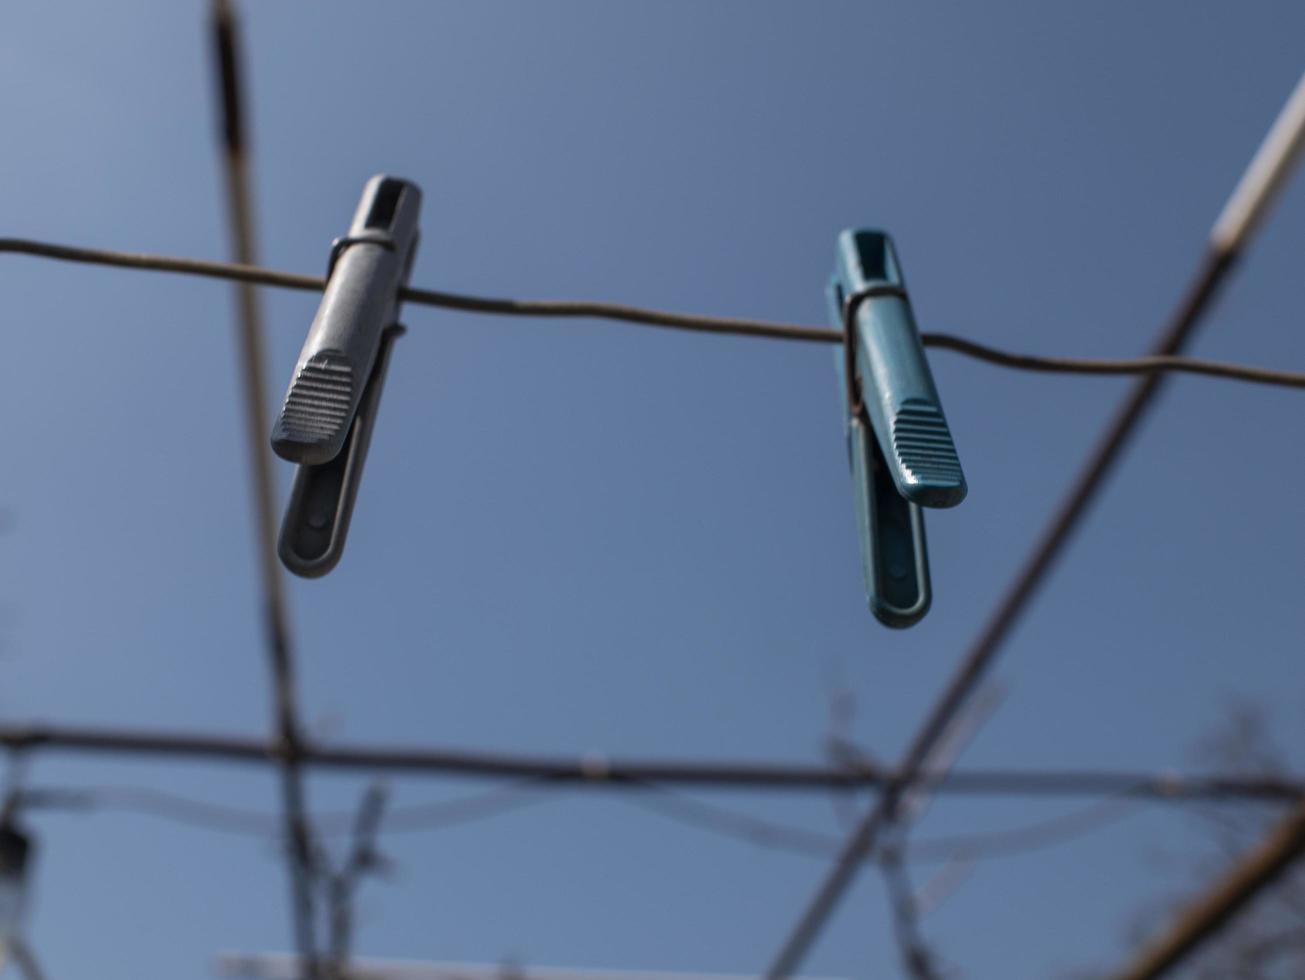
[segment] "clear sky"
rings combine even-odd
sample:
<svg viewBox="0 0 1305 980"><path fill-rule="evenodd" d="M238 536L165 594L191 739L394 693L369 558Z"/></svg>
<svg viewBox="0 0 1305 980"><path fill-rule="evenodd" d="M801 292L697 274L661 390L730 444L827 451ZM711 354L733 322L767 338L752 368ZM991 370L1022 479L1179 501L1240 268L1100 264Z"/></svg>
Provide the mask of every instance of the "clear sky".
<svg viewBox="0 0 1305 980"><path fill-rule="evenodd" d="M587 297L819 324L838 230L868 224L894 234L921 325L1032 353L1122 357L1143 351L1187 281L1212 220L1303 68L1301 4L1129 4L371 3L243 3L262 257L275 267L318 273L369 175L388 171L425 190L424 235L412 280L427 287L529 297ZM305 718L323 738L541 752L820 761L833 689L855 693L855 738L879 759L897 755L1127 387L1123 381L1017 375L939 351L931 359L971 488L962 507L928 515L935 607L910 633L888 632L864 610L834 373L827 348L580 322L505 321L412 308L395 354L345 559L331 577L290 587ZM2 257L5 321L0 667L0 718L261 734L270 727L229 288L227 284ZM1303 524L1298 515L1300 394L1190 378L1172 384L992 674L1004 700L961 761L965 766L1182 768L1232 695L1262 700L1300 741ZM760 971L824 875L826 862L715 837L606 795L575 793L458 828L384 837L397 874L364 887L357 948L364 955L642 969ZM0 104L5 132L0 234L220 259L227 254L204 2L9 2L0 31ZM93 814L41 814L31 939L51 978L203 977L217 950L289 948L287 885L274 843L107 809ZM1191 826L1176 810L1150 809L1065 847L982 862L924 925L929 940L968 977L1036 978L1119 960L1136 915L1187 880L1151 859ZM1202 356L1304 369L1305 180L1292 183L1195 344ZM27 772L33 785L150 787L271 814L279 798L270 772L40 755ZM807 973L861 978L898 975L881 880L867 870L808 961ZM1082 805L943 798L928 811L917 838L1016 826ZM267 293L269 401L280 398L316 304L313 295ZM711 800L821 831L839 827L831 800L716 793ZM476 791L467 781L391 779L396 808ZM353 807L365 779L313 777L316 809Z"/></svg>

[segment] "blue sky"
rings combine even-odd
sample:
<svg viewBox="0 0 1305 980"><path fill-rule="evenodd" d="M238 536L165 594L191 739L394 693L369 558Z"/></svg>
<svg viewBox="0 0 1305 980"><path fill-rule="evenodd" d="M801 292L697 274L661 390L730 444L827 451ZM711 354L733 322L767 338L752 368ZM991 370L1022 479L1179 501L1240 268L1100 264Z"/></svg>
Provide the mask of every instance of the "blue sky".
<svg viewBox="0 0 1305 980"><path fill-rule="evenodd" d="M1210 224L1298 76L1305 9L1289 3L1089 5L359 3L243 4L259 229L267 265L318 273L369 175L385 171L419 182L426 198L415 284L498 295L593 298L819 324L838 230L868 224L893 233L921 326L1038 354L1124 357L1144 350L1193 270ZM345 559L329 578L290 586L305 718L323 738L547 752L817 761L835 685L856 694L855 738L879 758L895 756L1030 545L1126 386L1123 381L1017 375L940 352L931 359L971 489L961 508L928 515L935 606L916 630L887 632L864 610L834 375L826 348L579 322L504 321L412 308L394 357ZM263 733L269 724L230 292L225 284L7 257L0 264L10 350L0 365L6 398L0 718ZM1292 449L1300 394L1186 378L1171 385L992 675L1005 698L962 762L996 767L1182 767L1231 696L1262 700L1300 745L1299 581L1305 533L1294 504L1305 461ZM607 796L569 795L461 828L384 839L399 872L363 892L358 950L365 955L652 969L754 971L763 968L825 871L823 862L705 835ZM3 235L216 258L227 255L204 2L44 3L19 0L0 31L0 109L6 122ZM273 844L111 812L42 816L31 940L52 977L206 976L216 950L288 948L287 886ZM1150 810L1059 850L984 862L924 925L931 941L968 976L1037 977L1118 960L1134 913L1184 881L1147 858L1190 825L1174 810ZM1292 183L1197 340L1199 355L1284 367L1305 365L1298 258L1305 247L1305 185ZM278 797L269 772L46 756L29 768L33 784L151 786L272 814ZM864 873L809 961L808 973L864 978L898 972L880 881ZM940 799L917 836L1009 827L1069 809L1070 804ZM266 294L269 402L280 397L316 305L312 294ZM732 794L714 800L820 830L838 827L830 800ZM451 797L476 788L460 781L392 779L395 806ZM364 779L314 776L310 797L324 811L353 806Z"/></svg>

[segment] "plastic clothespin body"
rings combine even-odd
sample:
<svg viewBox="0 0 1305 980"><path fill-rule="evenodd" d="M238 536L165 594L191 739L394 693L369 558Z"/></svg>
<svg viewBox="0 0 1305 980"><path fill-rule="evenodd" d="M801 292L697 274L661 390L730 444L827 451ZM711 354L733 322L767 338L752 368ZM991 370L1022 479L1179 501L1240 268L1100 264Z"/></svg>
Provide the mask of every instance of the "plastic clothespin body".
<svg viewBox="0 0 1305 980"><path fill-rule="evenodd" d="M379 351L383 331L396 322L400 290L405 284L416 251L421 194L415 183L378 175L367 182L347 237L333 243L331 269L318 311L309 331L272 436L273 450L285 459L302 464L322 464L334 459L340 452Z"/></svg>
<svg viewBox="0 0 1305 980"><path fill-rule="evenodd" d="M327 284L271 438L277 455L300 464L282 525L277 551L288 569L302 577L318 577L332 570L342 554L383 388L392 344L404 331L395 321L417 246L421 194L416 184L380 175L367 183L348 235L333 243Z"/></svg>
<svg viewBox="0 0 1305 980"><path fill-rule="evenodd" d="M837 354L855 496L857 522L868 604L876 617L888 626L903 628L920 621L931 604L931 588L921 506L952 507L965 497L966 485L917 331L891 238L877 231L855 230L839 235L834 277L829 290L831 320L845 335L844 349Z"/></svg>

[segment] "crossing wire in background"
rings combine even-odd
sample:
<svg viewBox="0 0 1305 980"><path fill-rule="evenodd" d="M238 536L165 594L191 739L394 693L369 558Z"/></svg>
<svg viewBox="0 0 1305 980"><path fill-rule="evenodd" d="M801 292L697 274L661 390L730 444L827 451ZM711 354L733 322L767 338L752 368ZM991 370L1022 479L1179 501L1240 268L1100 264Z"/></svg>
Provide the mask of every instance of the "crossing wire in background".
<svg viewBox="0 0 1305 980"><path fill-rule="evenodd" d="M193 798L150 787L117 785L84 787L38 786L22 789L14 803L26 811L83 814L111 811L138 813L192 828L271 840L283 832L280 818L268 813ZM913 842L902 860L911 863L939 863L957 858L978 859L998 858L1054 847L1109 826L1141 811L1142 804L1188 804L1205 801L1203 797L1155 795L1119 792L1046 819L997 830L941 836ZM843 839L830 832L759 818L745 811L709 802L657 784L627 785L617 800L680 824L767 849L814 857L833 857ZM388 808L385 829L386 834L411 834L443 830L492 818L559 799L561 792L576 793L579 787L554 786L534 780L519 780L448 799ZM356 832L357 814L337 811L313 813L312 823L322 837L336 837ZM1220 798L1243 806L1253 798L1237 796Z"/></svg>

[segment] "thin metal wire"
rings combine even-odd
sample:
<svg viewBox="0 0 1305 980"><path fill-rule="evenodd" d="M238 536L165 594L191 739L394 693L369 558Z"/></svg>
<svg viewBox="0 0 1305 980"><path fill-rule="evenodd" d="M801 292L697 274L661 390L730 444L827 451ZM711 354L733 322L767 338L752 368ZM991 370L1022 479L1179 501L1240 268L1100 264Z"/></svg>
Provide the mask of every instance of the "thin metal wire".
<svg viewBox="0 0 1305 980"><path fill-rule="evenodd" d="M1123 794L1115 794L1092 802L1070 812L1020 826L1001 830L932 837L912 842L908 854L909 863L937 863L959 858L981 858L985 860L1018 855L1058 846L1100 831L1140 812L1143 801Z"/></svg>
<svg viewBox="0 0 1305 980"><path fill-rule="evenodd" d="M282 816L193 798L153 788L130 786L55 787L44 786L23 790L16 801L26 811L89 813L106 810L131 812L203 830L267 839L285 832ZM428 832L473 822L546 801L537 780L513 782L450 799L391 808L387 819L386 834ZM357 813L342 811L315 812L312 820L322 837L355 834Z"/></svg>
<svg viewBox="0 0 1305 980"><path fill-rule="evenodd" d="M999 366L1040 373L1116 376L1185 373L1290 388L1304 388L1305 373L1280 371L1180 356L1159 354L1128 359L1080 359L1016 354L953 335L935 332L921 335L926 346L948 350Z"/></svg>
<svg viewBox="0 0 1305 980"><path fill-rule="evenodd" d="M685 795L663 786L647 784L643 792L624 793L618 798L621 802L684 825L718 836L736 840L769 850L781 851L809 857L826 858L836 853L842 838L833 834L763 819L741 811Z"/></svg>
<svg viewBox="0 0 1305 980"><path fill-rule="evenodd" d="M274 814L195 799L152 788L128 786L47 787L25 789L15 802L25 811L88 813L109 809L133 812L200 829L266 839L282 832L282 818ZM1135 797L1120 793L1097 799L1068 813L1006 829L932 837L912 842L906 858L911 864L930 864L965 858L989 860L1058 846L1103 829L1139 812L1144 803L1183 803L1184 798ZM836 834L765 819L654 784L622 784L637 791L619 794L619 801L686 826L767 849L820 858L836 855L843 840ZM558 799L560 790L574 792L576 787L556 786L525 779L450 799L393 807L387 812L386 833L424 833L447 829ZM358 834L358 813L331 811L314 814L313 823L323 836ZM1230 801L1245 806L1246 799Z"/></svg>
<svg viewBox="0 0 1305 980"><path fill-rule="evenodd" d="M279 816L186 797L173 793L145 787L125 786L99 786L95 787L34 787L22 791L19 801L24 810L85 813L109 810L132 812L204 830L266 838L275 836L283 827L283 818Z"/></svg>
<svg viewBox="0 0 1305 980"><path fill-rule="evenodd" d="M676 313L621 304L587 301L499 299L409 287L402 294L406 303L492 315L552 318L593 318L714 334L821 343L842 343L842 332L819 327L759 320ZM1109 376L1152 376L1165 373L1185 373L1272 386L1305 389L1305 372L1292 372L1164 354L1127 359L1091 359L1052 357L1015 353L947 333L927 332L921 334L923 345L952 352L998 366L1039 373ZM304 291L321 291L326 283L321 277L285 272L251 265L73 246L16 238L0 238L0 253L14 253L78 263L189 275Z"/></svg>
<svg viewBox="0 0 1305 980"><path fill-rule="evenodd" d="M1103 829L1139 812L1142 801L1115 794L1065 814L1001 830L932 837L913 842L903 858L910 864L936 864L960 858L984 860L1013 856L1062 845ZM767 849L811 857L832 857L840 851L842 836L767 820L675 792L663 787L649 786L649 792L622 794L620 801L722 837L727 837Z"/></svg>
<svg viewBox="0 0 1305 980"><path fill-rule="evenodd" d="M543 785L536 780L528 779L497 786L476 794L422 804L412 804L392 809L386 823L386 833L419 833L451 828L535 806L547 801L550 797L541 791Z"/></svg>

